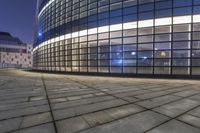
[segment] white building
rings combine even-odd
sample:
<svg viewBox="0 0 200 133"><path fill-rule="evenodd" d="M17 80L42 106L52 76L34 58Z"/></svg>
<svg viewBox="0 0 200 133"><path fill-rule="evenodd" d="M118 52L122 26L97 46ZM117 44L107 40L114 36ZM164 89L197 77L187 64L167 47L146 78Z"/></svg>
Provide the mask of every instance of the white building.
<svg viewBox="0 0 200 133"><path fill-rule="evenodd" d="M32 45L28 44L26 44L22 42L17 38L12 37L9 33L4 32L0 32L0 68L5 67L9 67L26 68L31 68L32 66Z"/></svg>

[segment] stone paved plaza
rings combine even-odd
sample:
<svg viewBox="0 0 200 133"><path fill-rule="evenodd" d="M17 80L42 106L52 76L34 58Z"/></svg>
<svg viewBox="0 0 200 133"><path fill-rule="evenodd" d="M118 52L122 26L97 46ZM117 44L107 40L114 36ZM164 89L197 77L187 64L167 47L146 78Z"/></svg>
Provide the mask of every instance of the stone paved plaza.
<svg viewBox="0 0 200 133"><path fill-rule="evenodd" d="M4 70L0 70L0 133L200 133L200 82L197 80L177 80L137 78L98 77L94 76L61 75L40 73L28 72L12 69L8 69Z"/></svg>

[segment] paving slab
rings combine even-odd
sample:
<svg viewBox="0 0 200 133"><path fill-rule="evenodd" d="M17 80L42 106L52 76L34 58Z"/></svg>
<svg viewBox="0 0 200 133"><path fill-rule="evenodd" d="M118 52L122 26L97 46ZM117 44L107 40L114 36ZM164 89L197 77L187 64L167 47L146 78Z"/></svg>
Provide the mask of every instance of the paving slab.
<svg viewBox="0 0 200 133"><path fill-rule="evenodd" d="M85 120L81 117L74 117L74 118L58 121L56 123L57 129L58 127L58 132L61 133L74 133L79 131L82 130L89 128L89 126Z"/></svg>
<svg viewBox="0 0 200 133"><path fill-rule="evenodd" d="M159 91L157 92L153 92L145 94L135 96L136 98L143 99L143 100L152 98L161 96L169 94L170 92L163 91Z"/></svg>
<svg viewBox="0 0 200 133"><path fill-rule="evenodd" d="M54 104L51 104L53 110L61 109L65 108L69 108L83 105L92 104L100 102L107 101L115 99L114 97L110 96L98 96L100 97L89 98L78 100L63 102L58 103Z"/></svg>
<svg viewBox="0 0 200 133"><path fill-rule="evenodd" d="M146 110L143 108L133 104L128 104L130 105L126 105L110 109L104 111L106 112L106 113L110 115L113 119L118 119L126 116L140 112Z"/></svg>
<svg viewBox="0 0 200 133"><path fill-rule="evenodd" d="M200 107L199 107L195 108L195 109L190 111L189 113L188 111L188 114L198 117L200 117Z"/></svg>
<svg viewBox="0 0 200 133"><path fill-rule="evenodd" d="M109 122L114 120L109 114L103 111L99 111L101 112L90 113L92 114L83 115L83 117L87 122L90 126L91 127L92 127L102 124Z"/></svg>
<svg viewBox="0 0 200 133"><path fill-rule="evenodd" d="M126 118L118 120L114 122L113 122L87 130L80 132L81 133L142 133L149 130L150 129L154 127L155 127L161 123L162 123L168 120L168 118L164 116L150 111L146 111Z"/></svg>
<svg viewBox="0 0 200 133"><path fill-rule="evenodd" d="M49 106L47 105L42 105L44 106L39 106L31 107L20 109L5 111L0 112L0 120L8 119L22 116L35 114L49 111Z"/></svg>
<svg viewBox="0 0 200 133"><path fill-rule="evenodd" d="M181 100L180 100L164 105L154 109L153 110L160 113L171 117L175 117L182 114L183 113L184 113L198 106L199 104L200 106L200 103L196 101L188 99L183 99Z"/></svg>
<svg viewBox="0 0 200 133"><path fill-rule="evenodd" d="M21 120L22 122L22 117L18 118L11 119L0 121L0 133L8 132L11 131L16 130L20 128Z"/></svg>
<svg viewBox="0 0 200 133"><path fill-rule="evenodd" d="M78 115L87 113L97 111L106 109L116 107L127 103L128 102L118 99L114 100L113 100L102 102L97 103L93 104L84 105L76 107L75 108L76 114Z"/></svg>
<svg viewBox="0 0 200 133"><path fill-rule="evenodd" d="M178 119L184 122L197 127L200 128L200 117L197 117L189 114L185 114L183 115L178 118Z"/></svg>
<svg viewBox="0 0 200 133"><path fill-rule="evenodd" d="M200 93L200 91L194 90L185 90L187 91L183 91L176 93L172 94L174 95L184 97L186 97Z"/></svg>
<svg viewBox="0 0 200 133"><path fill-rule="evenodd" d="M200 133L200 129L194 127L184 123L180 122L176 120L173 120L168 122L164 124L163 124L160 126L146 133Z"/></svg>
<svg viewBox="0 0 200 133"><path fill-rule="evenodd" d="M24 117L22 122L20 128L23 128L42 124L49 122L53 121L52 120L52 117L50 112L46 112L44 113L39 114L31 115Z"/></svg>
<svg viewBox="0 0 200 133"><path fill-rule="evenodd" d="M174 101L179 99L181 98L177 96L168 95L164 96L159 97L146 100L139 102L135 103L146 108L150 108L148 109L153 108L154 108L161 105Z"/></svg>
<svg viewBox="0 0 200 133"><path fill-rule="evenodd" d="M53 116L54 114L55 120L57 120L64 119L72 117L76 115L75 109L73 108L69 108L65 109L62 109L53 111Z"/></svg>
<svg viewBox="0 0 200 133"><path fill-rule="evenodd" d="M196 94L198 95L194 95L188 98L191 98L189 99L200 101L200 94Z"/></svg>
<svg viewBox="0 0 200 133"><path fill-rule="evenodd" d="M48 123L50 124L46 124L38 126L32 127L25 129L24 129L17 131L11 133L56 133L55 130L55 129L52 123Z"/></svg>

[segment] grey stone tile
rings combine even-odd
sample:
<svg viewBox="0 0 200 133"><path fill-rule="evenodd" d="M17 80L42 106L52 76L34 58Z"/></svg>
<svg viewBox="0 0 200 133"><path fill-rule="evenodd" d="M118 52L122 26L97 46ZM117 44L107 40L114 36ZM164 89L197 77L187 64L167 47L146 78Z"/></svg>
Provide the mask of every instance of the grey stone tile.
<svg viewBox="0 0 200 133"><path fill-rule="evenodd" d="M64 109L53 111L53 113L55 120L57 120L67 118L72 117L76 115L76 113L74 109L75 108L66 108L68 109Z"/></svg>
<svg viewBox="0 0 200 133"><path fill-rule="evenodd" d="M89 127L97 126L97 125L112 121L113 119L110 115L103 111L101 111L99 112L93 113L81 116L87 121L87 123L91 126Z"/></svg>
<svg viewBox="0 0 200 133"><path fill-rule="evenodd" d="M167 90L164 91L171 92L173 93L174 91L174 93L179 92L184 90L188 90L189 89L185 87L181 87L175 88L173 87Z"/></svg>
<svg viewBox="0 0 200 133"><path fill-rule="evenodd" d="M49 112L45 112L47 113L43 113L29 116L24 117L22 123L21 122L21 127L19 128L23 128L37 125L42 124L49 122L53 121L52 120L51 113Z"/></svg>
<svg viewBox="0 0 200 133"><path fill-rule="evenodd" d="M200 91L194 90L185 90L187 91L183 91L176 93L172 94L174 95L183 97L187 97L195 94L200 93Z"/></svg>
<svg viewBox="0 0 200 133"><path fill-rule="evenodd" d="M0 101L0 105L2 105L3 103L3 105L7 104L11 104L23 102L27 102L28 101L28 97L22 97L24 98L19 98L15 99L17 98L13 99L5 100Z"/></svg>
<svg viewBox="0 0 200 133"><path fill-rule="evenodd" d="M148 112L145 112L130 116L131 117L124 118L110 123L93 128L80 132L82 133L141 133L146 131L168 120L168 118L162 115L150 111L146 111Z"/></svg>
<svg viewBox="0 0 200 133"><path fill-rule="evenodd" d="M55 99L50 99L51 103L64 102L68 101L67 100L67 98L57 98Z"/></svg>
<svg viewBox="0 0 200 133"><path fill-rule="evenodd" d="M200 101L200 94L199 94L189 97L190 99Z"/></svg>
<svg viewBox="0 0 200 133"><path fill-rule="evenodd" d="M70 96L72 97L68 97L66 98L70 101L74 100L78 100L82 98L81 96Z"/></svg>
<svg viewBox="0 0 200 133"><path fill-rule="evenodd" d="M180 122L176 120L171 120L173 121L170 121L156 128L155 128L152 130L146 133L199 133L200 131L200 129L193 127L184 123Z"/></svg>
<svg viewBox="0 0 200 133"><path fill-rule="evenodd" d="M183 114L185 115L180 116L178 119L185 122L186 123L188 123L195 126L200 128L200 117L196 117L188 114Z"/></svg>
<svg viewBox="0 0 200 133"><path fill-rule="evenodd" d="M169 89L170 87L166 85L164 86L158 86L154 88L149 89L149 90L154 91L165 91Z"/></svg>
<svg viewBox="0 0 200 133"><path fill-rule="evenodd" d="M137 91L132 91L121 93L114 94L115 96L120 97L128 97L138 95L152 92L153 91L145 90L139 90Z"/></svg>
<svg viewBox="0 0 200 133"><path fill-rule="evenodd" d="M46 124L42 125L29 128L21 130L14 132L11 133L56 133L55 130L55 129L52 123L48 123L50 124Z"/></svg>
<svg viewBox="0 0 200 133"><path fill-rule="evenodd" d="M135 103L146 108L153 108L167 103L180 99L180 97L169 95L165 95L167 96L163 96L151 99L150 99L140 102Z"/></svg>
<svg viewBox="0 0 200 133"><path fill-rule="evenodd" d="M148 99L161 96L169 94L171 92L162 91L158 91L160 92L153 92L145 94L134 96L137 98L142 99L145 100L143 99Z"/></svg>
<svg viewBox="0 0 200 133"><path fill-rule="evenodd" d="M77 107L75 107L76 114L78 115L92 112L101 110L113 107L119 106L127 103L127 102L117 99L116 100L112 100L103 102L96 103L94 104L84 105Z"/></svg>
<svg viewBox="0 0 200 133"><path fill-rule="evenodd" d="M106 95L106 94L102 92L98 92L94 94L97 96L99 96Z"/></svg>
<svg viewBox="0 0 200 133"><path fill-rule="evenodd" d="M82 95L82 98L86 98L93 97L95 96L92 94L88 94L86 95Z"/></svg>
<svg viewBox="0 0 200 133"><path fill-rule="evenodd" d="M39 106L26 108L22 109L12 110L0 112L0 120L5 119L7 119L15 117L19 117L21 116L34 114L39 113L45 112L49 111L49 106L47 105L42 105L44 106Z"/></svg>
<svg viewBox="0 0 200 133"><path fill-rule="evenodd" d="M200 117L200 107L196 108L195 109L190 111L190 112L187 113L190 114L194 116Z"/></svg>
<svg viewBox="0 0 200 133"><path fill-rule="evenodd" d="M44 96L33 96L35 97L31 97L30 100L31 101L37 101L46 99L46 97Z"/></svg>
<svg viewBox="0 0 200 133"><path fill-rule="evenodd" d="M139 100L139 99L132 97L122 97L121 99L125 100L129 102L135 102Z"/></svg>
<svg viewBox="0 0 200 133"><path fill-rule="evenodd" d="M81 130L83 130L89 128L89 126L86 122L85 120L80 117L74 117L74 118L58 121L56 123L57 129L58 127L58 132L61 133L72 133L77 132Z"/></svg>
<svg viewBox="0 0 200 133"><path fill-rule="evenodd" d="M48 104L47 100L40 100L42 101L39 101L35 102L37 101L31 102L22 102L18 103L6 104L0 105L0 111L6 111L15 109L26 108L34 106L38 106Z"/></svg>
<svg viewBox="0 0 200 133"><path fill-rule="evenodd" d="M199 102L187 99L184 99L177 101L161 106L157 108L153 109L154 110L161 113L171 117L175 117L195 107L199 105L200 104Z"/></svg>
<svg viewBox="0 0 200 133"><path fill-rule="evenodd" d="M129 104L131 105L126 105L110 109L104 111L107 113L114 119L117 119L127 116L131 114L137 113L145 110L143 108L133 104Z"/></svg>
<svg viewBox="0 0 200 133"><path fill-rule="evenodd" d="M83 99L74 101L62 102L63 103L50 104L52 105L52 109L57 109L68 108L82 105L86 104L90 104L103 101L115 99L114 97L110 96L102 96L98 97L92 98Z"/></svg>
<svg viewBox="0 0 200 133"><path fill-rule="evenodd" d="M117 86L114 90L111 90L107 92L110 94L115 94L122 93L126 93L132 91L138 91L141 89L130 87L132 88L126 88ZM116 90L117 87L120 88Z"/></svg>
<svg viewBox="0 0 200 133"><path fill-rule="evenodd" d="M87 91L73 92L67 92L56 94L50 95L49 98L54 98L67 97L75 96L89 94L90 93L94 93L98 91L89 90L91 91Z"/></svg>
<svg viewBox="0 0 200 133"><path fill-rule="evenodd" d="M20 118L8 119L9 120L0 121L0 133L8 132L11 131L19 129L20 124L22 120L21 116Z"/></svg>

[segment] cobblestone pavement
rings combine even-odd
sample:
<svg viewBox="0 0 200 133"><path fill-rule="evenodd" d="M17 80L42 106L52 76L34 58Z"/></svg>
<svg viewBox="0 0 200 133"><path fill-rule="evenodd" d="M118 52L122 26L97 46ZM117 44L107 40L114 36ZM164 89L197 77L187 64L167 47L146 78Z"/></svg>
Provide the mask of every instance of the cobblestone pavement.
<svg viewBox="0 0 200 133"><path fill-rule="evenodd" d="M21 71L21 70L8 69L6 70L0 70L0 133L200 133L200 82L197 80L178 80L135 78L120 78L88 76L61 75L51 74L45 74Z"/></svg>

